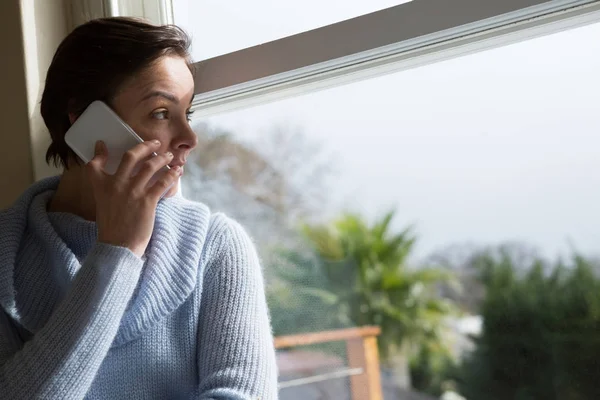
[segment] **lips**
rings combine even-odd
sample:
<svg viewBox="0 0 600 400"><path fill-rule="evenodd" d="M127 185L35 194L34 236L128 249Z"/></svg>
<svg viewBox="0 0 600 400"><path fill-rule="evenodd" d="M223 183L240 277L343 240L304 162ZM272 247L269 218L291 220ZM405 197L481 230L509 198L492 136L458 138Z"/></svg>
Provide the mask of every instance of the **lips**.
<svg viewBox="0 0 600 400"><path fill-rule="evenodd" d="M183 174L184 170L185 161L181 160L169 164L169 167L172 169L176 167L180 167L180 172L179 170L180 175Z"/></svg>
<svg viewBox="0 0 600 400"><path fill-rule="evenodd" d="M173 168L178 166L183 168L186 163L186 160L184 159L179 159L175 160L170 164L169 165L170 168Z"/></svg>

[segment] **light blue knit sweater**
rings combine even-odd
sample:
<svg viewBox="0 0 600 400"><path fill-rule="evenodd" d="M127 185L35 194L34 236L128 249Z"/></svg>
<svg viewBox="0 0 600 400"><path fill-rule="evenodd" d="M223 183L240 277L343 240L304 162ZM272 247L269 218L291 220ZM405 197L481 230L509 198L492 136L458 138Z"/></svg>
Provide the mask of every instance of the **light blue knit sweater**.
<svg viewBox="0 0 600 400"><path fill-rule="evenodd" d="M45 208L60 180L56 177L36 183L24 193L14 206L0 213L0 398L5 399L253 399L277 399L275 356L259 261L251 240L239 225L221 214L211 214L205 206L178 197L161 201L158 206L154 232L145 257L141 259L125 248L96 243L97 233L95 224L68 213L48 213Z"/></svg>

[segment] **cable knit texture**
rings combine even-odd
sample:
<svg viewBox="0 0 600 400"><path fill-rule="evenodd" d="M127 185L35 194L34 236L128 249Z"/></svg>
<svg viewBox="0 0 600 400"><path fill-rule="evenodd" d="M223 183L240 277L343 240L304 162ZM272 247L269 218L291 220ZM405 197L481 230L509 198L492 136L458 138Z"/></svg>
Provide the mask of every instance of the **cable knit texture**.
<svg viewBox="0 0 600 400"><path fill-rule="evenodd" d="M144 257L139 258L126 248L97 243L96 225L70 213L47 213L47 205L59 182L58 176L40 181L30 187L12 207L0 212L0 398L5 399L277 399L277 375L274 349L259 260L250 238L238 224L221 214L211 214L205 206L179 197L162 200L158 205L153 236Z"/></svg>

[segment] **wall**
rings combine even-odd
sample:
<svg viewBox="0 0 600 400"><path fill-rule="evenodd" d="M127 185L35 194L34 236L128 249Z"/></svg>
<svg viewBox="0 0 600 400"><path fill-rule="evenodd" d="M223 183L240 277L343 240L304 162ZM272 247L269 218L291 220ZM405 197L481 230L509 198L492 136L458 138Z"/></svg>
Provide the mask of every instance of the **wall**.
<svg viewBox="0 0 600 400"><path fill-rule="evenodd" d="M48 166L45 161L45 154L50 142L50 137L40 114L40 103L45 81L46 73L56 49L62 40L67 34L67 26L64 0L21 0L24 31L27 88L28 96L28 107L30 126L30 136L32 161L35 180L59 173L57 169Z"/></svg>
<svg viewBox="0 0 600 400"><path fill-rule="evenodd" d="M3 4L0 22L0 47L2 51L0 62L0 86L2 90L0 97L0 109L3 115L3 121L0 132L0 208L3 208L12 202L33 180L34 174L30 151L29 120L26 81L25 61L22 30L22 22L19 2L9 1Z"/></svg>
<svg viewBox="0 0 600 400"><path fill-rule="evenodd" d="M0 168L2 172L0 176L0 209L12 203L25 188L38 179L58 173L59 171L45 164L45 152L49 143L49 136L39 113L39 105L46 72L56 48L67 33L66 11L65 0L23 0L5 2L0 20L0 47L3 51L0 67L0 84L3 89L0 104L5 119L4 126L0 130Z"/></svg>

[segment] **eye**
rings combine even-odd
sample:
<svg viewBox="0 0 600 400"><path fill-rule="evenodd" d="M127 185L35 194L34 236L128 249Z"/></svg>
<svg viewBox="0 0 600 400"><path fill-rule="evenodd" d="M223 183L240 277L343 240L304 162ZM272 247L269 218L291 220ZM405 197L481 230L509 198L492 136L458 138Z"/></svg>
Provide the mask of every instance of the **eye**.
<svg viewBox="0 0 600 400"><path fill-rule="evenodd" d="M194 111L189 110L187 111L186 112L186 118L188 122L191 122L192 116L194 113Z"/></svg>
<svg viewBox="0 0 600 400"><path fill-rule="evenodd" d="M159 120L164 120L168 119L168 111L166 110L160 110L152 113L152 117Z"/></svg>

